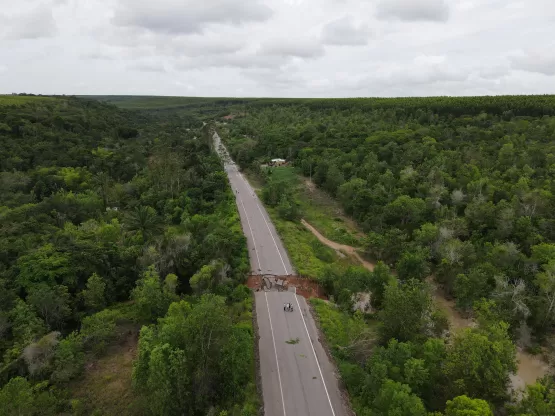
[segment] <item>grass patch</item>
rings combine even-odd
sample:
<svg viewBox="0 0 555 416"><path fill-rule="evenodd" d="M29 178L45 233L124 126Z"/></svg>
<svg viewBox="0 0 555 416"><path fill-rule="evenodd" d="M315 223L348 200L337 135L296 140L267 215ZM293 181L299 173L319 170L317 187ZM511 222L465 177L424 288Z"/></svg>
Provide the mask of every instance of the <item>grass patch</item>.
<svg viewBox="0 0 555 416"><path fill-rule="evenodd" d="M310 301L317 316L319 325L327 344L334 359L344 384L350 395L350 401L355 414L363 414L363 408L359 397L361 384L368 375L363 368L372 353L377 331L377 322L373 320L367 320L360 312L352 315L342 311L332 304L313 297Z"/></svg>
<svg viewBox="0 0 555 416"><path fill-rule="evenodd" d="M324 245L309 231L302 224L285 220L280 217L275 209L267 207L268 212L288 252L288 254L298 274L305 277L313 278L317 280L322 274L325 268L334 263L343 264L347 267L352 263L348 258L341 259L334 250Z"/></svg>
<svg viewBox="0 0 555 416"><path fill-rule="evenodd" d="M136 357L138 335L132 332L121 339L120 343L109 347L107 353L103 356L87 363L84 374L81 379L73 381L68 388L72 398L72 405L76 414L135 416L143 415L140 404L140 400L136 397L132 388L132 379L133 361Z"/></svg>
<svg viewBox="0 0 555 416"><path fill-rule="evenodd" d="M267 168L267 171L271 172L269 175L275 180L281 181L285 181L289 183L295 187L300 183L299 178L294 167L286 166L276 167Z"/></svg>
<svg viewBox="0 0 555 416"><path fill-rule="evenodd" d="M333 304L314 297L310 301L317 315L321 329L325 336L328 344L332 349L332 353L335 357L337 352L342 351L336 358L344 358L343 349L348 347L352 342L360 333L368 331L374 331L377 324L375 321L366 321L361 314L351 315L341 310Z"/></svg>
<svg viewBox="0 0 555 416"><path fill-rule="evenodd" d="M266 207L287 250L294 267L299 275L316 279L321 276L325 268L332 264L343 268L358 264L349 257L341 258L336 251L320 242L316 237L299 222L287 221L280 217L276 209ZM324 210L324 206L312 204L305 196L303 192L302 180L294 167L279 167L272 169L272 175L275 180L282 180L288 182L294 191L295 199L300 203L303 216L306 220L319 226L325 225L327 230L334 230L335 234L329 231L327 237L331 239L337 235L339 229L334 225L336 221ZM347 237L350 233L344 232L341 241L351 241L354 239ZM250 179L254 175L248 175ZM255 179L258 185L259 180Z"/></svg>
<svg viewBox="0 0 555 416"><path fill-rule="evenodd" d="M106 347L99 345L98 351L88 353L84 371L81 377L73 380L68 384L68 389L75 415L90 414L97 416L117 414L123 416L136 416L143 415L140 399L134 393L131 382L133 363L136 355L140 325L136 315L136 310L132 301L114 304L103 312L113 312L117 316L115 330Z"/></svg>
<svg viewBox="0 0 555 416"><path fill-rule="evenodd" d="M343 210L340 205L335 199L325 192L319 189L306 178L300 176L300 173L296 172L301 184L297 189L297 194L305 220L315 227L325 237L335 242L356 247L362 246L362 233L358 229L354 222L344 214Z"/></svg>
<svg viewBox="0 0 555 416"><path fill-rule="evenodd" d="M36 96L22 96L0 95L0 106L21 106L28 103L34 103L42 101L50 101L56 99L52 97Z"/></svg>
<svg viewBox="0 0 555 416"><path fill-rule="evenodd" d="M300 206L302 212L303 218L316 228L325 237L335 242L352 246L357 247L362 244L361 239L362 235L352 220L345 216L339 203L332 197L325 192L319 189L306 178L301 175L298 169L291 167L278 167L272 169L272 177L277 180L288 182Z"/></svg>
<svg viewBox="0 0 555 416"><path fill-rule="evenodd" d="M325 207L319 206L312 201L309 200L310 197L302 193L299 199L304 218L320 232L325 237L335 242L356 247L362 246L361 238L357 236L356 231L353 231L342 219L337 217L333 218L329 216L330 211L326 211Z"/></svg>

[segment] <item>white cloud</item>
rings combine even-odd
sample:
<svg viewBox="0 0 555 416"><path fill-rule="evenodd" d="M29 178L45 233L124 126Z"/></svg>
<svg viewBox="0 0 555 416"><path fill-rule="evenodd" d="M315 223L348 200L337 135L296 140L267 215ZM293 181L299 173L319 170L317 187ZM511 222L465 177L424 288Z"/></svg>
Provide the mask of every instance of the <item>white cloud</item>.
<svg viewBox="0 0 555 416"><path fill-rule="evenodd" d="M109 52L105 50L99 49L97 50L91 51L81 54L81 58L85 59L96 60L104 60L109 61L117 59L118 57L115 53Z"/></svg>
<svg viewBox="0 0 555 416"><path fill-rule="evenodd" d="M512 54L510 59L513 68L520 70L537 73L550 76L555 75L555 43L551 47L538 49L539 48L533 48L526 51L527 52L522 51Z"/></svg>
<svg viewBox="0 0 555 416"><path fill-rule="evenodd" d="M378 17L386 19L397 19L405 21L431 21L446 22L449 16L449 8L445 0L380 0L377 7Z"/></svg>
<svg viewBox="0 0 555 416"><path fill-rule="evenodd" d="M381 64L377 66L367 80L367 82L378 82L384 85L391 85L404 86L409 88L419 85L428 85L432 88L436 83L443 82L457 82L466 81L472 69L458 67L447 60L445 56L437 56L419 55L410 61L403 63L391 63Z"/></svg>
<svg viewBox="0 0 555 416"><path fill-rule="evenodd" d="M30 0L18 1L0 0L0 53L0 63L4 64L0 78L0 92L22 91L49 94L127 94L280 96L332 96L459 95L482 94L555 93L555 3L551 0L390 0L386 1L334 0L216 0L204 1L182 0Z"/></svg>
<svg viewBox="0 0 555 416"><path fill-rule="evenodd" d="M302 76L295 72L279 68L246 68L241 72L244 76L260 85L264 86L270 84L280 89L289 89L296 86L298 83L303 82Z"/></svg>
<svg viewBox="0 0 555 416"><path fill-rule="evenodd" d="M52 13L52 9L46 5L42 5L37 8L28 12L3 17L4 33L4 37L11 40L30 39L46 38L54 36L57 32L57 26Z"/></svg>
<svg viewBox="0 0 555 416"><path fill-rule="evenodd" d="M323 45L316 40L299 38L294 39L292 38L281 38L279 39L273 39L263 43L259 51L259 54L264 55L285 57L316 58L322 56L324 53Z"/></svg>
<svg viewBox="0 0 555 416"><path fill-rule="evenodd" d="M176 60L176 68L183 70L201 70L204 68L237 68L241 69L256 68L279 68L285 61L278 55L271 56L248 52L236 53L213 55L206 55L192 58L186 57Z"/></svg>
<svg viewBox="0 0 555 416"><path fill-rule="evenodd" d="M229 54L235 53L241 50L246 44L238 39L230 39L224 42L216 36L208 36L192 35L170 40L163 37L155 41L156 50L161 53L173 56L180 56L197 57L210 55Z"/></svg>
<svg viewBox="0 0 555 416"><path fill-rule="evenodd" d="M484 66L480 68L477 72L480 77L486 79L497 80L509 74L511 70L511 68L508 63L498 63L500 64L495 64L491 66Z"/></svg>
<svg viewBox="0 0 555 416"><path fill-rule="evenodd" d="M351 45L355 46L360 45L365 45L368 43L368 39L370 35L370 31L366 25L356 25L352 16L347 15L326 24L323 29L322 34L322 39L325 44L332 45Z"/></svg>
<svg viewBox="0 0 555 416"><path fill-rule="evenodd" d="M128 65L128 69L132 70L136 70L144 72L167 72L167 69L163 62L155 61L139 61Z"/></svg>
<svg viewBox="0 0 555 416"><path fill-rule="evenodd" d="M127 27L136 27L160 33L201 33L207 25L220 23L225 24L239 25L248 22L268 20L272 14L272 9L257 0L210 0L206 1L190 0L120 0L113 20L116 25Z"/></svg>

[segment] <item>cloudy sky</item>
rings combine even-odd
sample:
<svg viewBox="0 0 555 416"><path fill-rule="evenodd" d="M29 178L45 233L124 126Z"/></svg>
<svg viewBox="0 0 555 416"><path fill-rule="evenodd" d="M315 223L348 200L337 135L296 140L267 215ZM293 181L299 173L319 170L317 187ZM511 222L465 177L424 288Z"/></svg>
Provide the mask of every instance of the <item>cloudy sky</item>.
<svg viewBox="0 0 555 416"><path fill-rule="evenodd" d="M555 93L555 0L17 0L0 0L0 93L29 92L47 94L119 94L207 96L344 97L377 96L521 94Z"/></svg>

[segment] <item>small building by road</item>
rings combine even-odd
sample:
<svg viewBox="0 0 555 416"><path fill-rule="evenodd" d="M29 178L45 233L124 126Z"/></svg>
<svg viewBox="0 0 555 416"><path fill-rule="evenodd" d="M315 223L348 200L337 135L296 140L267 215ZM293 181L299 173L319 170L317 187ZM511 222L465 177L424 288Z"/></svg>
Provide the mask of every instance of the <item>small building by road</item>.
<svg viewBox="0 0 555 416"><path fill-rule="evenodd" d="M272 159L268 164L268 166L283 166L288 162L284 159L276 158L277 159Z"/></svg>

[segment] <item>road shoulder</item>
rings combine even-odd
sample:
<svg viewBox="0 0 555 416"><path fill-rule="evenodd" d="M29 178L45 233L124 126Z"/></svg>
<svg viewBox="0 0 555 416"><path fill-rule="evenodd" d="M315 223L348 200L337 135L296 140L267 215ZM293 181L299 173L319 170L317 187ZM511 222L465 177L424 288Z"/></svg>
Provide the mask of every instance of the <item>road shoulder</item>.
<svg viewBox="0 0 555 416"><path fill-rule="evenodd" d="M319 317L310 302L306 302L308 312L312 317L312 322L307 325L313 326L312 330L316 335L320 349L316 349L321 363L324 360L320 360L320 354L325 355L327 361L331 367L331 370L327 369L326 374L333 374L335 385L340 393L340 402L344 414L348 416L356 416L356 415L351 406L350 396L346 387L342 379L336 362L331 352L324 333L321 328Z"/></svg>

